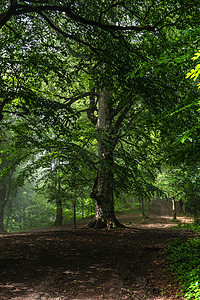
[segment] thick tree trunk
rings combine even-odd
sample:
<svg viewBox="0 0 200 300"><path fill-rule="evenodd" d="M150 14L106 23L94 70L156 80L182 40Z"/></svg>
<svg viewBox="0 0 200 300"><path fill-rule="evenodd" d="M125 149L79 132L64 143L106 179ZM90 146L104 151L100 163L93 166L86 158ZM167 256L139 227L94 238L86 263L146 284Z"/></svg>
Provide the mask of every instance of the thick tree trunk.
<svg viewBox="0 0 200 300"><path fill-rule="evenodd" d="M99 167L96 181L95 182L91 196L95 201L95 217L94 224L92 224L92 227L98 228L103 227L107 227L109 228L114 226L115 224L114 206L113 197L113 184L112 157L112 153L107 153L102 160ZM105 150L103 153L105 154ZM100 150L103 151L103 149Z"/></svg>
<svg viewBox="0 0 200 300"><path fill-rule="evenodd" d="M112 136L109 135L109 128L111 124L110 111L108 106L108 102L110 95L107 91L103 91L99 98L99 104L97 125L98 137L98 146L99 166L96 180L94 184L93 189L91 196L95 201L95 217L93 222L89 224L89 227L97 228L101 228L108 227L106 228L119 227L123 227L123 225L118 222L115 216L114 210L113 191L113 155L115 144L112 140Z"/></svg>

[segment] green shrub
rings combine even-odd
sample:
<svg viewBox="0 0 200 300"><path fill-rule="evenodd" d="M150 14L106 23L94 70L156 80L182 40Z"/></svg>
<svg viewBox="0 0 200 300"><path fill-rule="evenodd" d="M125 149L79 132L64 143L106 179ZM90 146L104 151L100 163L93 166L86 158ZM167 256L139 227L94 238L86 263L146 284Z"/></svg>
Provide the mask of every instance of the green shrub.
<svg viewBox="0 0 200 300"><path fill-rule="evenodd" d="M187 229L190 230L200 232L200 224L198 219L197 221L196 221L193 223L182 223L178 224L177 228Z"/></svg>
<svg viewBox="0 0 200 300"><path fill-rule="evenodd" d="M186 299L200 299L200 237L196 238L190 239L186 242L178 240L170 244L165 252L167 258L168 266L169 271L174 275L177 281L182 288L185 295Z"/></svg>

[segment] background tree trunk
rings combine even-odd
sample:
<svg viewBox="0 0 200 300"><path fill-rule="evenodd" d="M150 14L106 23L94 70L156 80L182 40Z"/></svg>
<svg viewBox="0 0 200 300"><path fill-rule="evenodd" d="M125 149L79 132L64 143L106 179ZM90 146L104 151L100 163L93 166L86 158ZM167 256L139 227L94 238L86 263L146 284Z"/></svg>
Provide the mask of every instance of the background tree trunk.
<svg viewBox="0 0 200 300"><path fill-rule="evenodd" d="M63 217L62 211L63 213L62 204L62 199L60 197L60 180L59 178L58 185L58 192L56 198L56 209L57 207L56 214L56 219L54 225L55 226L60 226L62 225Z"/></svg>
<svg viewBox="0 0 200 300"><path fill-rule="evenodd" d="M177 214L176 207L176 202L174 198L173 196L171 200L172 200L172 213L174 222L176 219L177 221L177 216L176 218Z"/></svg>
<svg viewBox="0 0 200 300"><path fill-rule="evenodd" d="M4 222L5 208L7 203L10 196L11 188L11 182L13 171L12 171L4 178L6 179L0 180L0 233L5 233L6 231L4 227Z"/></svg>
<svg viewBox="0 0 200 300"><path fill-rule="evenodd" d="M56 219L54 225L57 226L61 226L62 224L63 219L62 210L62 201L59 197L57 200L56 198L56 204L57 208L56 215Z"/></svg>
<svg viewBox="0 0 200 300"><path fill-rule="evenodd" d="M74 216L73 217L74 226L75 230L77 226L76 217L76 212L77 198L76 191L76 187L73 188L75 188L74 193L73 209L73 211Z"/></svg>
<svg viewBox="0 0 200 300"><path fill-rule="evenodd" d="M4 212L6 204L7 200L6 202L6 186L1 180L0 182L0 233L5 233L4 224Z"/></svg>

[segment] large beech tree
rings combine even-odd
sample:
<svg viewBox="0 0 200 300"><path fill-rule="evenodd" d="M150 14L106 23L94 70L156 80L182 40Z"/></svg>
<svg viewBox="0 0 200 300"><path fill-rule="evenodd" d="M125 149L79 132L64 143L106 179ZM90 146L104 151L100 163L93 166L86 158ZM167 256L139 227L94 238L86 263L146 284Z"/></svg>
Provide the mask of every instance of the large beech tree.
<svg viewBox="0 0 200 300"><path fill-rule="evenodd" d="M97 227L112 226L121 226L115 217L114 211L113 192L115 185L115 153L119 142L124 143L130 142L126 139L138 131L138 126L144 126L143 137L154 130L154 121L159 114L171 110L183 94L176 92L180 88L178 80L182 76L176 72L180 70L178 61L169 66L169 60L184 51L188 51L194 44L196 37L195 32L188 42L188 30L197 26L199 17L199 1L147 1L143 3L139 1L87 1L67 1L45 0L31 1L14 0L1 3L0 28L9 31L20 41L16 27L21 25L21 37L27 51L37 43L38 32L44 37L48 31L47 37L42 39L49 51L49 61L54 60L54 56L50 54L51 50L61 53L60 60L65 65L64 57L71 56L76 63L72 68L76 69L76 78L85 72L88 77L88 84L83 84L81 88L68 89L64 98L60 93L59 98L63 100L66 108L75 107L77 101L85 102L85 111L91 123L96 129L96 135L99 161L97 175L91 195L96 203L95 221L90 226ZM12 93L8 93L2 89L0 109L0 118L1 120L16 96ZM60 86L64 89L67 85L62 81L67 80L66 72L60 79ZM52 65L48 63L46 73L50 72ZM55 38L57 42L56 47L53 42ZM38 65L42 65L42 61L37 61ZM187 59L185 52L183 59ZM138 175L135 173L135 182ZM27 96L21 94L26 100ZM140 124L138 120L143 120Z"/></svg>

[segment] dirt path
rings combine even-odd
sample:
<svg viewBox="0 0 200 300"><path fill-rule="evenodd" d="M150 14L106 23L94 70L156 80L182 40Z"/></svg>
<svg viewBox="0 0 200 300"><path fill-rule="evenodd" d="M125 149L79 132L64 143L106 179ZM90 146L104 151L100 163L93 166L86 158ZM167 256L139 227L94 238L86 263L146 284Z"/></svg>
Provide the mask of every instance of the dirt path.
<svg viewBox="0 0 200 300"><path fill-rule="evenodd" d="M169 228L170 220L163 216L158 218L150 216L151 218L129 225L135 228L105 231L86 230L82 229L72 230L61 228L48 231L8 235L0 237L0 300L12 299L55 300L69 300L126 299L148 299L163 300L184 299L180 297L176 298L177 288L171 283L169 275L163 269L163 258L161 253L171 239L178 238L185 238L193 236L191 232ZM136 216L132 215L126 216L120 216L121 221L133 222Z"/></svg>

